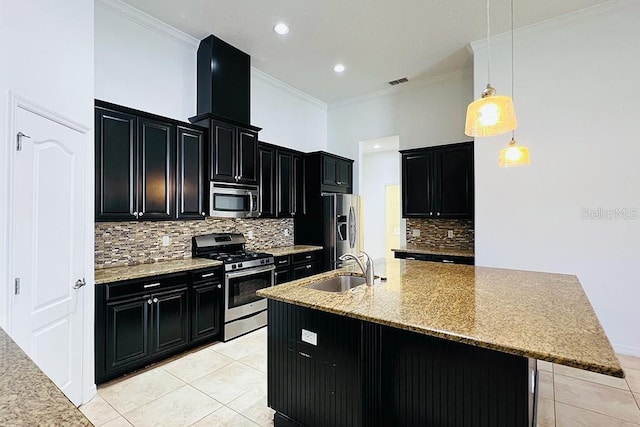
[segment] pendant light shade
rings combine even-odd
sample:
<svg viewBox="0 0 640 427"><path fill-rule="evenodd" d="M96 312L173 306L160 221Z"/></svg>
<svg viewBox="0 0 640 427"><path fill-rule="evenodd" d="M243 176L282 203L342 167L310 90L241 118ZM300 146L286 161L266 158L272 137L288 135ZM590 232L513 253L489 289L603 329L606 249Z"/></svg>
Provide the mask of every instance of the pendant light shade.
<svg viewBox="0 0 640 427"><path fill-rule="evenodd" d="M500 152L499 167L515 167L527 165L531 164L528 148L517 144L516 140L512 138L507 148L502 149Z"/></svg>
<svg viewBox="0 0 640 427"><path fill-rule="evenodd" d="M466 136L481 137L494 136L509 132L513 130L517 127L517 121L513 102L511 97L507 96L499 96L495 95L495 89L488 85L487 88L483 91L482 98L475 101L468 105L466 118L465 131Z"/></svg>

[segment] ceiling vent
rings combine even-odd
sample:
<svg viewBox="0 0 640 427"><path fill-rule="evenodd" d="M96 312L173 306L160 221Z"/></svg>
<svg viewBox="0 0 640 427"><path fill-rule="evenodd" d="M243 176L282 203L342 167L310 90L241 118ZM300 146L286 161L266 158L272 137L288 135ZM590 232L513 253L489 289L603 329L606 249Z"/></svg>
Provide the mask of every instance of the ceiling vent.
<svg viewBox="0 0 640 427"><path fill-rule="evenodd" d="M389 85L394 86L404 83L408 82L408 79L405 77L399 79L391 81L388 82Z"/></svg>

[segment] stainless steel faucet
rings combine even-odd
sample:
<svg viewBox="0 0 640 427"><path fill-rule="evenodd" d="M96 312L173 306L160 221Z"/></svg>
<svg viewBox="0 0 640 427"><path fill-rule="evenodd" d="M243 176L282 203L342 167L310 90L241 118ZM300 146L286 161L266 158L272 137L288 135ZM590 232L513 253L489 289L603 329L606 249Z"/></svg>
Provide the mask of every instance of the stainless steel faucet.
<svg viewBox="0 0 640 427"><path fill-rule="evenodd" d="M360 268L361 268L362 272L365 277L367 286L372 286L374 283L374 276L375 278L373 263L370 256L366 252L362 251L361 253L366 257L366 262L364 262L357 256L350 253L345 254L339 257L340 261L345 261L349 259L355 260Z"/></svg>

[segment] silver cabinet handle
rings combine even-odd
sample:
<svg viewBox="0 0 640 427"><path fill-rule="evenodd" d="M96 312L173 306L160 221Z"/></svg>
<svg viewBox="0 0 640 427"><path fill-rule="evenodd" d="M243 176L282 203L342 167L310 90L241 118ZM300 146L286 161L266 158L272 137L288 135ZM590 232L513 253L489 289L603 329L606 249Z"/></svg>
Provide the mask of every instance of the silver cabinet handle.
<svg viewBox="0 0 640 427"><path fill-rule="evenodd" d="M307 255L306 257L305 255L305 259L310 259L313 257L311 255Z"/></svg>
<svg viewBox="0 0 640 427"><path fill-rule="evenodd" d="M440 216L440 212L437 212L437 216Z"/></svg>
<svg viewBox="0 0 640 427"><path fill-rule="evenodd" d="M204 216L207 214L203 211L202 213L201 211L201 215Z"/></svg>
<svg viewBox="0 0 640 427"><path fill-rule="evenodd" d="M158 298L153 298L153 302L156 303L158 302Z"/></svg>
<svg viewBox="0 0 640 427"><path fill-rule="evenodd" d="M287 260L282 260L278 261L278 264L283 264L287 263Z"/></svg>
<svg viewBox="0 0 640 427"><path fill-rule="evenodd" d="M433 212L429 212L429 215L432 216L433 214Z"/></svg>
<svg viewBox="0 0 640 427"><path fill-rule="evenodd" d="M138 218L138 212L133 212L134 217L137 218Z"/></svg>
<svg viewBox="0 0 640 427"><path fill-rule="evenodd" d="M73 287L73 289L77 289L76 290L86 285L85 279L83 277L82 279L78 279Z"/></svg>
<svg viewBox="0 0 640 427"><path fill-rule="evenodd" d="M143 216L143 212L140 212L139 215L139 217L142 217Z"/></svg>
<svg viewBox="0 0 640 427"><path fill-rule="evenodd" d="M416 260L416 258L414 257L406 257L407 260Z"/></svg>
<svg viewBox="0 0 640 427"><path fill-rule="evenodd" d="M218 289L221 289L222 287L221 283L220 285L219 283L217 286Z"/></svg>
<svg viewBox="0 0 640 427"><path fill-rule="evenodd" d="M203 275L200 277L205 278L214 276L215 273L209 273L205 274L201 274Z"/></svg>
<svg viewBox="0 0 640 427"><path fill-rule="evenodd" d="M307 269L311 269L313 267L311 265L307 265L306 267Z"/></svg>
<svg viewBox="0 0 640 427"><path fill-rule="evenodd" d="M291 212L291 216L295 216L295 212Z"/></svg>
<svg viewBox="0 0 640 427"><path fill-rule="evenodd" d="M160 281L155 283L149 284L143 286L143 288L151 288L156 287L161 285Z"/></svg>
<svg viewBox="0 0 640 427"><path fill-rule="evenodd" d="M454 263L454 261L452 260L443 259L442 262L445 263Z"/></svg>
<svg viewBox="0 0 640 427"><path fill-rule="evenodd" d="M150 304L148 305L152 304L153 300L152 302L152 299L148 299L150 300L147 300L147 304Z"/></svg>

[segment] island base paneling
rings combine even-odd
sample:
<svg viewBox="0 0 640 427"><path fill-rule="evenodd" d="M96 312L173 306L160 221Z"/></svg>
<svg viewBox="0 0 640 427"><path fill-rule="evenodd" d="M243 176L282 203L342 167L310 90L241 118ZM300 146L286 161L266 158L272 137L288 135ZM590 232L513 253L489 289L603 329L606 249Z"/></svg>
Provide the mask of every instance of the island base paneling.
<svg viewBox="0 0 640 427"><path fill-rule="evenodd" d="M274 423L275 427L294 426L388 426L392 425L421 426L534 426L535 400L531 382L537 380L535 360L372 323L269 299L268 350L268 405L275 410Z"/></svg>

